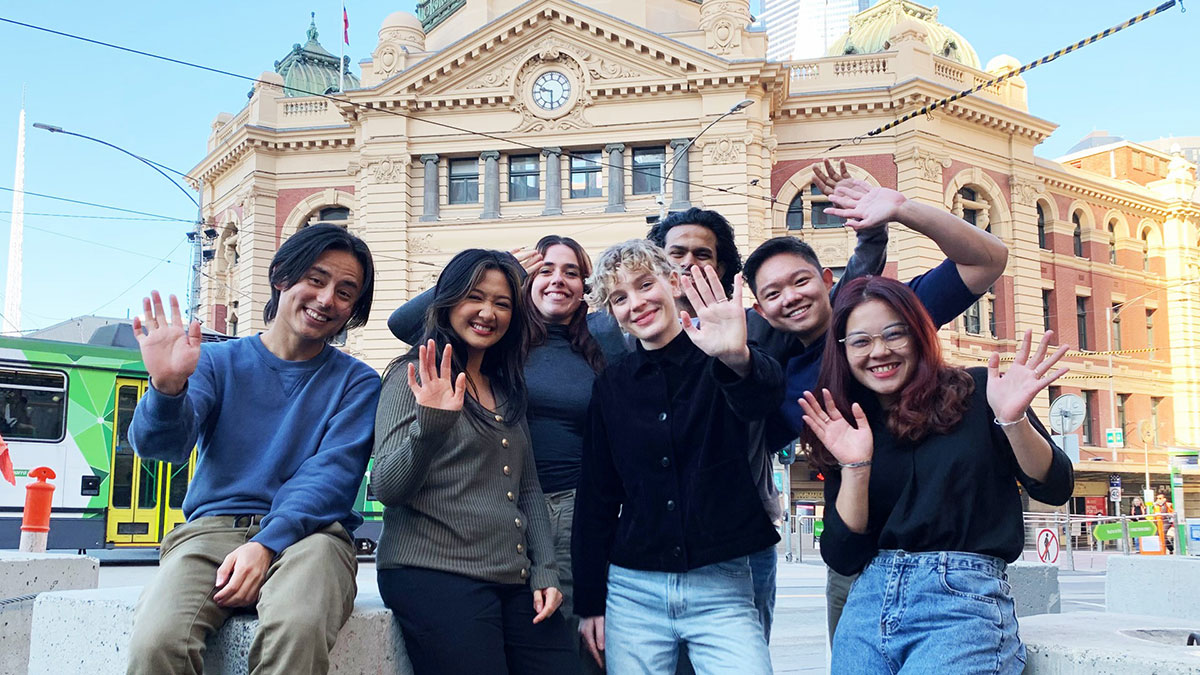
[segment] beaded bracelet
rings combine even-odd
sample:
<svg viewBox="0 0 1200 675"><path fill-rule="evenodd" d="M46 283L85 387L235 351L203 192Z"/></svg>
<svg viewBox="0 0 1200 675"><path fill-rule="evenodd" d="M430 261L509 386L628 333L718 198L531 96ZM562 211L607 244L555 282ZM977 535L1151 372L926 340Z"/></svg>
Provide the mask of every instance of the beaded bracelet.
<svg viewBox="0 0 1200 675"><path fill-rule="evenodd" d="M866 460L862 461L849 463L839 463L839 467L845 469L860 468L864 467L871 466L873 460Z"/></svg>
<svg viewBox="0 0 1200 675"><path fill-rule="evenodd" d="M1008 422L1002 422L998 417L994 418L995 424L1003 428L1013 426L1027 420L1027 413L1023 413L1021 417L1015 420Z"/></svg>

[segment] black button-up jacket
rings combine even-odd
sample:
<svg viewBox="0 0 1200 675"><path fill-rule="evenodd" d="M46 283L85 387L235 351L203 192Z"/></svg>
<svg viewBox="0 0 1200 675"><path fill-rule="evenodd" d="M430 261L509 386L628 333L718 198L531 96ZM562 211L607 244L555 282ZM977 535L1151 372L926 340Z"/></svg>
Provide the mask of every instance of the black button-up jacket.
<svg viewBox="0 0 1200 675"><path fill-rule="evenodd" d="M748 463L749 420L762 419L780 405L784 388L779 364L752 346L750 374L743 378L696 347L684 332L668 345L652 353L640 348L609 366L597 379L593 388L572 532L572 557L575 582L575 613L582 617L604 615L608 563L639 570L682 572L759 551L780 540L761 503Z"/></svg>

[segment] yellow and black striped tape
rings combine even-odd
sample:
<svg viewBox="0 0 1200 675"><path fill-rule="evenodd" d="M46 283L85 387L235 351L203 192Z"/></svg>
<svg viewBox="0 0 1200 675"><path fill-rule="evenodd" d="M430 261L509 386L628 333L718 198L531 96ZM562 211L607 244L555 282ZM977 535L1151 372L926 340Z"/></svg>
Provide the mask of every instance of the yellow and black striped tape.
<svg viewBox="0 0 1200 675"><path fill-rule="evenodd" d="M867 136L875 136L916 117L927 114L938 108L992 86L1086 46L1165 11L1173 7L1178 0L1169 0L1153 9L1145 12L1126 21L1025 65L1018 69L987 81L972 88L961 91L941 100L936 101L876 129L868 132Z"/></svg>

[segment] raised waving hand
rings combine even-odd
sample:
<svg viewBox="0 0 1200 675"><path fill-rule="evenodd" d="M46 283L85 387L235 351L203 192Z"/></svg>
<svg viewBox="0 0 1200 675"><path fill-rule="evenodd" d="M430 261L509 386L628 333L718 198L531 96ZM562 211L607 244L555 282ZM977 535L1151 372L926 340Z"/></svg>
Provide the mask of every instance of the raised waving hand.
<svg viewBox="0 0 1200 675"><path fill-rule="evenodd" d="M853 424L843 416L836 406L828 389L822 389L824 405L809 391L805 391L804 396L797 400L804 413L803 419L808 427L836 460L841 465L859 464L871 461L873 456L873 437L868 420L858 403L852 403Z"/></svg>
<svg viewBox="0 0 1200 675"><path fill-rule="evenodd" d="M459 410L463 408L466 389L466 373L459 373L456 379L452 375L452 347L448 343L444 349L439 370L436 360L436 343L431 338L427 344L418 348L418 364L409 363L407 371L409 386L413 393L418 404L426 407L447 410Z"/></svg>
<svg viewBox="0 0 1200 675"><path fill-rule="evenodd" d="M745 375L749 370L750 354L747 345L747 333L745 311L742 302L742 283L740 273L734 277L733 298L727 298L716 270L710 265L692 267L691 274L682 276L683 289L699 320L699 326L694 326L688 311L680 311L682 325L694 344L709 356L716 357L740 375Z"/></svg>
<svg viewBox="0 0 1200 675"><path fill-rule="evenodd" d="M189 377L195 370L200 356L201 334L199 321L193 321L185 327L176 295L169 295L170 317L165 312L160 294L153 290L150 297L143 298L143 311L145 318L134 316L133 329L145 365L154 388L163 394L176 395L183 391Z"/></svg>
<svg viewBox="0 0 1200 675"><path fill-rule="evenodd" d="M1003 376L999 371L999 352L991 353L988 364L987 401L999 422L1013 422L1021 419L1037 394L1068 371L1067 366L1050 371L1068 350L1068 345L1061 345L1047 357L1048 348L1055 336L1053 331L1046 332L1035 354L1030 356L1032 331L1027 330L1018 344L1013 364Z"/></svg>

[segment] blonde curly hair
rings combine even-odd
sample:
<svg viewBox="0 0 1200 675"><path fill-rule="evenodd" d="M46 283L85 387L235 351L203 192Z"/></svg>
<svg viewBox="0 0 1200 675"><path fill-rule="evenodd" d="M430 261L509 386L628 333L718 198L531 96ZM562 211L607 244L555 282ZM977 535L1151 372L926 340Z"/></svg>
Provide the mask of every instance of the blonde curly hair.
<svg viewBox="0 0 1200 675"><path fill-rule="evenodd" d="M664 250L646 239L633 239L610 246L596 259L593 273L587 280L588 293L587 300L593 308L608 310L608 300L617 282L618 275L623 272L628 275L639 272L646 272L666 278L677 272L677 268L670 260Z"/></svg>

